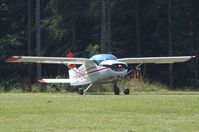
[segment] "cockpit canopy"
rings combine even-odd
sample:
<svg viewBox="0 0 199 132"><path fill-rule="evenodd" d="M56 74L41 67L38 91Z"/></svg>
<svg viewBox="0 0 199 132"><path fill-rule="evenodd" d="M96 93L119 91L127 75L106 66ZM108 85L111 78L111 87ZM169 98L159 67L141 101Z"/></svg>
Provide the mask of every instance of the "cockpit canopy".
<svg viewBox="0 0 199 132"><path fill-rule="evenodd" d="M117 59L114 55L108 54L97 54L99 55L95 55L90 58L92 60L98 65L103 61L108 60L117 60Z"/></svg>

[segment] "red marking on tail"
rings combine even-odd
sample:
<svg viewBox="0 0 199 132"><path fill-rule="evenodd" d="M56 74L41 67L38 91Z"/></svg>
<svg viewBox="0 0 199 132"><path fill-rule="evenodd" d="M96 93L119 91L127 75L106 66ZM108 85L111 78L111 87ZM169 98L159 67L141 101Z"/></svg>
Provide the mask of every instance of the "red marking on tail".
<svg viewBox="0 0 199 132"><path fill-rule="evenodd" d="M74 64L68 64L68 70L70 70L77 67L76 66L75 64ZM65 57L69 58L73 58L73 54L71 52L65 55L67 56Z"/></svg>
<svg viewBox="0 0 199 132"><path fill-rule="evenodd" d="M75 64L74 64L68 64L68 70L70 70L77 67L76 66Z"/></svg>
<svg viewBox="0 0 199 132"><path fill-rule="evenodd" d="M66 53L66 57L69 58L73 58L73 54L71 52L67 54Z"/></svg>

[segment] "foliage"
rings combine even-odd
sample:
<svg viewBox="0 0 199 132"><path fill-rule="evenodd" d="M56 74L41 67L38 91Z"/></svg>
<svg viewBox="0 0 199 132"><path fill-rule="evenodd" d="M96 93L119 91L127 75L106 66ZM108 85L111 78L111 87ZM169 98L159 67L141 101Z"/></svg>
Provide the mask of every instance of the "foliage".
<svg viewBox="0 0 199 132"><path fill-rule="evenodd" d="M39 85L33 85L32 88L31 92L33 93L37 93L41 92L40 89Z"/></svg>
<svg viewBox="0 0 199 132"><path fill-rule="evenodd" d="M131 90L131 91L135 92L134 91L138 92L136 91L141 92L150 92L157 91L155 92L162 91L167 91L168 89L168 87L160 83L156 82L151 82L144 80L135 80L137 81L131 80L130 82L126 82L127 84Z"/></svg>
<svg viewBox="0 0 199 132"><path fill-rule="evenodd" d="M0 93L6 92L4 90L4 85L3 87L1 83L0 86Z"/></svg>
<svg viewBox="0 0 199 132"><path fill-rule="evenodd" d="M16 87L12 88L13 89L9 92L12 93L23 93L24 91L23 90L18 88L17 86L17 88Z"/></svg>
<svg viewBox="0 0 199 132"><path fill-rule="evenodd" d="M6 58L6 56L11 55L13 51L20 49L24 48L23 47L23 33L19 34L21 33L17 33L15 34L9 34L4 37L0 39L0 50L1 54L0 58ZM19 54L21 54L19 50L18 53Z"/></svg>
<svg viewBox="0 0 199 132"><path fill-rule="evenodd" d="M169 88L167 86L157 82L151 82L144 80L138 80L134 81L133 79L129 80L123 80L118 82L117 84L120 89L121 94L123 94L123 92L127 87L130 91L130 92L134 93L135 92L164 92L169 91ZM113 92L113 84L105 84L101 85L95 85L91 87L88 91L88 93L96 94L97 93L101 94L106 93L108 94ZM190 90L191 92L191 88L189 88Z"/></svg>
<svg viewBox="0 0 199 132"><path fill-rule="evenodd" d="M66 52L70 51L77 54L76 57L88 57L87 51L90 56L99 52L99 48L101 32L101 1L85 0L41 0L41 33L42 55L45 56L65 56ZM132 1L110 0L111 20L111 35L112 53L118 57L137 57L136 22L136 12L139 12L139 20L141 56L168 56L168 0L164 1L156 0L151 1L145 0L139 0L139 10L136 10L136 1ZM12 55L27 55L27 25L28 17L27 10L28 4L27 0L21 0L20 2L11 0L0 0L0 53L0 69L1 73L0 78L1 83L10 80L17 80L14 82L23 82L24 78L27 78L28 73L30 72L27 65L8 64L4 63L5 58ZM190 1L184 0L172 0L172 18L172 35L173 55L199 55L198 45L199 39L199 9L197 6L199 3L197 0ZM194 61L178 65L174 64L174 82L176 87L189 87L189 80L193 80L197 81L199 76L198 59ZM168 84L168 66L146 64L144 67L145 75L146 80L156 80L161 83ZM32 37L32 49L31 53L35 56L35 21L34 17L35 7L35 1L32 0L32 25L31 29ZM53 68L43 65L43 76L47 77L52 75L52 79L57 76L57 70L59 66ZM32 65L31 74L33 84L36 82L35 65ZM66 72L64 68L62 72Z"/></svg>
<svg viewBox="0 0 199 132"><path fill-rule="evenodd" d="M46 88L47 87L46 93L47 92L55 93L60 92L58 93L69 92L70 90L70 86L67 84L47 84Z"/></svg>
<svg viewBox="0 0 199 132"><path fill-rule="evenodd" d="M50 35L54 36L54 39L61 40L63 38L64 32L64 31L61 26L61 23L63 23L63 19L62 16L54 16L52 17L48 18L50 19L45 19L41 21L42 25L42 26L44 29L47 28L49 33L50 33Z"/></svg>
<svg viewBox="0 0 199 132"><path fill-rule="evenodd" d="M137 81L132 80L128 81L124 80L119 82L118 83L118 87L119 87L121 91L121 95L124 90L124 89L129 88L132 93L137 92L153 92L168 91L169 88L166 86L157 82L155 83L145 81L141 80L137 80ZM32 84L32 88L31 92L34 93L44 92L55 93L59 93L77 91L77 88L73 88L68 85L70 84L48 84L42 85L38 84L34 84L33 86ZM0 86L0 92L13 92L19 93L24 92L28 92L30 91L26 88L27 87L19 84L11 85L10 84L12 83L7 83L5 84ZM88 91L88 95L89 93L96 94L101 94L105 93L109 94L113 92L113 84L104 84L102 85L93 85ZM194 89L191 87L187 88L185 89L191 91ZM85 89L87 87L85 86L81 86ZM182 89L184 88L179 88Z"/></svg>
<svg viewBox="0 0 199 132"><path fill-rule="evenodd" d="M86 50L89 54L89 56L92 56L96 54L99 54L100 48L101 47L97 44L91 44L89 45L88 45Z"/></svg>

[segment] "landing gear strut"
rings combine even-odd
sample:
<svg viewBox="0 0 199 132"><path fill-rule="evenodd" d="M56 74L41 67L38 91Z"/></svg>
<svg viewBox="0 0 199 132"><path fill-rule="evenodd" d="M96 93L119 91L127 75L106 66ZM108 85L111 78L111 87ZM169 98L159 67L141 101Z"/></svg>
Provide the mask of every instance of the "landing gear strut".
<svg viewBox="0 0 199 132"><path fill-rule="evenodd" d="M82 95L94 84L92 83L90 84L89 84L87 88L84 90L83 88L79 88L78 90L78 94L81 95Z"/></svg>

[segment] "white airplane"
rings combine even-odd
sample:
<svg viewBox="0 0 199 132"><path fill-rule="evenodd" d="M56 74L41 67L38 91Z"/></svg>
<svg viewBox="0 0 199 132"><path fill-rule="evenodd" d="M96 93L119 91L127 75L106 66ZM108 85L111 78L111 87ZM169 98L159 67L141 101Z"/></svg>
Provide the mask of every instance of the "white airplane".
<svg viewBox="0 0 199 132"><path fill-rule="evenodd" d="M128 64L140 64L147 63L164 64L168 64L188 61L189 60L193 58L195 58L195 56L184 56L162 57L149 57L127 58L121 58L117 59L114 55L110 54L99 54L95 55L90 58L73 58L73 56L70 52L66 57L47 57L25 56L13 56L7 59L6 58L6 62L24 62L37 63L58 64L63 64L67 66L68 66L69 74L69 78L67 79L45 79L37 80L41 83L70 83L71 86L75 86L88 85L86 89L80 93L86 92L93 84L115 83L119 81L125 77L129 72L128 71ZM119 88L115 85L114 90L114 94L119 94ZM81 66L77 68L75 64L81 65Z"/></svg>

